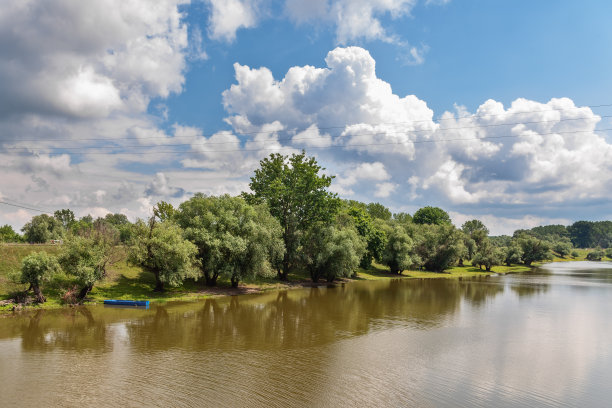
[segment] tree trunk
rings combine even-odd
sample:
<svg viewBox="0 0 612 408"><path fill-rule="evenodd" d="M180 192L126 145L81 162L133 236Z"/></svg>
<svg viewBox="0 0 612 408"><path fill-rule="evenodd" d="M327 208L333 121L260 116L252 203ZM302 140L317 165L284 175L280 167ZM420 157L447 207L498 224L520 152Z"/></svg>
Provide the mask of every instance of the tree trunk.
<svg viewBox="0 0 612 408"><path fill-rule="evenodd" d="M88 294L92 289L93 287L93 285L85 285L80 291L77 297L79 301L82 301Z"/></svg>
<svg viewBox="0 0 612 408"><path fill-rule="evenodd" d="M205 280L206 286L216 286L218 275L219 274L211 274L207 273L206 275L205 273Z"/></svg>
<svg viewBox="0 0 612 408"><path fill-rule="evenodd" d="M486 271L489 272L491 271L491 265L487 265L486 267Z"/></svg>
<svg viewBox="0 0 612 408"><path fill-rule="evenodd" d="M237 288L239 283L240 278L232 276L231 279L231 285L233 288Z"/></svg>
<svg viewBox="0 0 612 408"><path fill-rule="evenodd" d="M458 266L461 267L465 266L464 265L464 262L462 258L460 258L458 262Z"/></svg>
<svg viewBox="0 0 612 408"><path fill-rule="evenodd" d="M38 284L32 284L31 286L36 298L36 300L38 303L42 303L46 302L46 299L42 293L42 292Z"/></svg>
<svg viewBox="0 0 612 408"><path fill-rule="evenodd" d="M288 280L289 266L289 260L288 255L289 254L285 253L282 264L282 271L279 275L279 279L282 281L286 281Z"/></svg>
<svg viewBox="0 0 612 408"><path fill-rule="evenodd" d="M154 291L155 292L163 292L164 290L164 284L160 279L159 273L157 270L155 273L156 283L156 285Z"/></svg>

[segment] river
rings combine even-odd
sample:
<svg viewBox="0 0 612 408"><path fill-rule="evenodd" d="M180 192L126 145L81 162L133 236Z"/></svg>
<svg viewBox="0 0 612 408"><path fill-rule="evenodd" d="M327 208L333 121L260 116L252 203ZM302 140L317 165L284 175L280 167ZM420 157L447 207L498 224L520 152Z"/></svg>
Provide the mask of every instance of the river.
<svg viewBox="0 0 612 408"><path fill-rule="evenodd" d="M91 306L0 317L0 406L82 406L339 407L461 407L547 406L608 407L612 402L612 263L569 262L549 264L532 273L467 280L420 280L360 281L334 287L313 288L153 306L149 310Z"/></svg>

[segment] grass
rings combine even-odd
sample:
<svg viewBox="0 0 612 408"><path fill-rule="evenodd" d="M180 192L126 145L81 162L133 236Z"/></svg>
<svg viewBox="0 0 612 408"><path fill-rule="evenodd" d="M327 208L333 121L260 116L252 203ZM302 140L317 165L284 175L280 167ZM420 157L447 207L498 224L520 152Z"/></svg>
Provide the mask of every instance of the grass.
<svg viewBox="0 0 612 408"><path fill-rule="evenodd" d="M192 279L186 280L182 286L175 288L168 287L164 293L154 293L155 280L152 274L144 272L141 268L128 265L124 257L108 269L107 277L96 285L88 297L93 302L100 303L105 299L119 299L148 300L161 303L172 301L191 301L213 296L254 292L300 287L309 283L309 275L304 271L290 273L288 282L279 282L275 276L249 278L242 281L238 290L231 288L229 280L220 278L215 289L206 288L202 280L196 281ZM493 267L491 272L479 269L466 262L464 267L455 266L442 273L413 270L404 271L401 275L391 274L388 267L374 263L371 268L358 270L356 280L412 279L453 278L467 278L490 275L494 273L502 274L526 272L533 269L525 265L500 266ZM25 290L28 286L11 281L11 276L19 273L21 260L30 253L42 250L56 255L62 248L56 245L5 245L0 245L0 300L10 299L17 293ZM47 300L46 304L31 306L45 309L62 307L61 299L63 294L74 285L69 276L61 275L42 287ZM554 258L554 262L584 260L589 250L580 249L578 258ZM0 305L0 311L11 310L12 305Z"/></svg>

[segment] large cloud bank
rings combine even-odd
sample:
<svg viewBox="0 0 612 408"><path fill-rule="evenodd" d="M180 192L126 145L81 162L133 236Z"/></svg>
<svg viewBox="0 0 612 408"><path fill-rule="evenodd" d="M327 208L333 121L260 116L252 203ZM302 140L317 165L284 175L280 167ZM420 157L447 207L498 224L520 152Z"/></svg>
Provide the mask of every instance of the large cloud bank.
<svg viewBox="0 0 612 408"><path fill-rule="evenodd" d="M612 147L597 129L602 119L587 107L577 107L570 98L552 99L546 103L517 99L508 106L489 99L473 113L459 106L452 112L435 112L415 95L395 95L390 84L377 77L375 61L366 49L355 47L335 48L316 66L294 66L278 78L267 68L234 64L235 82L220 96L231 128L209 135L188 124L165 126L163 99L183 91L191 52L204 59L201 31L188 27L184 20L185 0L78 1L74 0L23 1L8 0L0 10L0 199L46 209L73 208L80 215L121 211L131 217L146 216L151 204L160 199L177 203L195 191L236 194L248 187L248 177L263 157L274 151L289 153L305 149L337 176L333 188L344 197L367 201L378 200L396 209L411 212L423 205L439 205L451 210L456 222L475 215L486 220L493 232L509 232L516 226L612 215L603 208L611 200ZM285 1L283 14L299 24L333 24L338 43L360 39L401 42L382 26L381 17L398 18L409 14L415 2L406 0L374 1L321 0L310 2ZM236 29L253 27L267 15L267 1L237 0L230 2L209 1L208 37L223 41L235 41ZM34 214L24 209L2 207L0 222L20 226ZM349 22L365 29L355 32L343 25Z"/></svg>
<svg viewBox="0 0 612 408"><path fill-rule="evenodd" d="M601 119L587 107L578 107L568 98L552 99L545 104L520 98L507 107L493 100L485 101L473 114L458 106L457 112L445 112L437 119L424 101L413 95L401 96L394 94L390 85L376 76L375 61L366 50L358 47L336 48L327 55L325 68L308 66L292 67L283 78L275 79L266 67L256 68L235 64L236 83L223 94L224 105L231 115L228 120L238 132L248 132L271 123L280 124L287 134L295 133L291 146L316 148L318 154L334 163L339 175L338 192L352 193L351 187L361 175L355 162L376 164L384 178L370 183L357 197L392 197L396 207L430 201L467 210L484 206L517 216L524 208L548 207L578 205L610 199L609 181L612 177L612 147L595 128ZM314 136L298 137L305 133Z"/></svg>

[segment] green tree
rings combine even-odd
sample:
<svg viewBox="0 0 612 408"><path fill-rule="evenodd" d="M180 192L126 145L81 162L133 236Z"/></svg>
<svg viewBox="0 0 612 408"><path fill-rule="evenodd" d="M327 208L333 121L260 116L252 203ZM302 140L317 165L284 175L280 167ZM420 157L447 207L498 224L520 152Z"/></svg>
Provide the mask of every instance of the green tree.
<svg viewBox="0 0 612 408"><path fill-rule="evenodd" d="M396 225L388 228L386 232L387 238L386 244L382 256L382 263L390 268L390 272L394 274L401 274L403 270L407 269L414 265L418 264L420 260L416 253L413 240L404 228L400 225Z"/></svg>
<svg viewBox="0 0 612 408"><path fill-rule="evenodd" d="M311 227L306 233L301 255L313 282L317 282L323 275L329 283L339 277L348 277L353 275L366 250L366 243L354 227L349 226L341 228L335 225L329 225L319 222Z"/></svg>
<svg viewBox="0 0 612 408"><path fill-rule="evenodd" d="M412 222L413 222L412 216L410 216L410 214L402 212L398 212L400 213L394 213L392 218L401 224L408 224Z"/></svg>
<svg viewBox="0 0 612 408"><path fill-rule="evenodd" d="M68 230L75 221L75 216L73 212L69 209L61 209L63 210L58 210L54 212L54 218L58 220L61 224L64 230Z"/></svg>
<svg viewBox="0 0 612 408"><path fill-rule="evenodd" d="M357 231L366 241L367 245L367 249L360 263L360 267L365 268L369 268L371 265L372 259L380 260L383 252L386 240L385 233L377 225L368 212L359 207L350 207L347 212L352 218Z"/></svg>
<svg viewBox="0 0 612 408"><path fill-rule="evenodd" d="M523 256L523 252L520 245L516 241L512 241L509 246L506 247L504 251L504 262L507 266L511 266L513 264L518 264L522 262Z"/></svg>
<svg viewBox="0 0 612 408"><path fill-rule="evenodd" d="M43 294L40 287L42 283L50 280L55 273L59 271L59 266L57 260L54 256L50 255L43 251L39 252L35 252L22 259L20 282L25 284L29 284L31 289L33 290L37 302L44 303L46 299Z"/></svg>
<svg viewBox="0 0 612 408"><path fill-rule="evenodd" d="M382 204L378 203L370 203L366 205L367 211L372 218L380 219L386 221L391 220L392 214L390 210Z"/></svg>
<svg viewBox="0 0 612 408"><path fill-rule="evenodd" d="M108 223L117 227L130 224L130 223L126 215L119 213L108 213L104 218L104 220Z"/></svg>
<svg viewBox="0 0 612 408"><path fill-rule="evenodd" d="M285 247L285 253L282 263L282 270L278 272L280 280L286 280L289 272L299 261L300 236L317 222L330 223L340 208L341 203L337 196L327 190L333 178L320 173L323 169L313 157L309 157L303 152L289 157L278 154L272 154L267 158L260 161L260 168L256 170L249 184L252 194L244 193L244 197L251 204L267 204L271 214L280 222L282 229L282 236Z"/></svg>
<svg viewBox="0 0 612 408"><path fill-rule="evenodd" d="M155 215L162 221L168 220L173 218L175 214L175 209L171 204L164 201L160 201L156 206L155 209L156 213Z"/></svg>
<svg viewBox="0 0 612 408"><path fill-rule="evenodd" d="M611 260L612 258L612 248L608 248L605 253L606 257L610 258Z"/></svg>
<svg viewBox="0 0 612 408"><path fill-rule="evenodd" d="M488 229L480 220L474 219L465 222L462 226L462 231L472 239L474 240L477 246L480 246L481 242L485 240L488 237L489 231Z"/></svg>
<svg viewBox="0 0 612 408"><path fill-rule="evenodd" d="M546 260L551 260L552 256L550 252L550 243L528 235L523 235L518 239L518 243L520 246L523 253L522 258L525 265L530 266L534 262Z"/></svg>
<svg viewBox="0 0 612 408"><path fill-rule="evenodd" d="M413 216L412 221L417 224L451 225L451 220L449 216L445 211L438 207L427 206L417 210Z"/></svg>
<svg viewBox="0 0 612 408"><path fill-rule="evenodd" d="M565 258L567 256L572 252L573 248L571 241L567 238L563 239L560 239L557 241L553 243L552 250L558 254L561 258Z"/></svg>
<svg viewBox="0 0 612 408"><path fill-rule="evenodd" d="M284 253L280 223L271 216L265 205L251 206L242 198L226 195L218 197L208 197L199 193L180 205L175 217L180 226L185 229L185 236L196 245L198 252L197 256L207 285L211 286L215 285L219 276L224 276L231 280L233 287L246 277L264 273L272 267L278 267Z"/></svg>
<svg viewBox="0 0 612 408"><path fill-rule="evenodd" d="M505 259L504 253L501 249L494 246L491 243L488 239L484 239L479 246L477 251L474 256L472 263L477 266L481 267L484 266L487 271L491 271L492 266L500 265Z"/></svg>
<svg viewBox="0 0 612 408"><path fill-rule="evenodd" d="M35 243L45 243L52 239L57 239L61 238L63 234L62 223L55 218L46 214L42 214L33 217L31 221L27 223L22 227L22 231L24 234L24 238L26 242Z"/></svg>
<svg viewBox="0 0 612 408"><path fill-rule="evenodd" d="M0 242L20 242L22 239L20 235L16 232L13 230L12 226L11 226L7 224L1 227L0 228Z"/></svg>
<svg viewBox="0 0 612 408"><path fill-rule="evenodd" d="M589 221L578 221L567 228L573 245L577 248L588 248L593 246L594 240L594 223Z"/></svg>
<svg viewBox="0 0 612 408"><path fill-rule="evenodd" d="M151 273L155 276L156 284L154 291L163 292L165 284L172 286L179 286L187 277L197 277L197 271L194 266L197 249L195 245L183 237L183 232L179 226L170 221L159 222L154 216L149 219L148 225L141 221L136 224L136 232L134 242L129 251L128 260L133 264L140 266L146 271Z"/></svg>
<svg viewBox="0 0 612 408"><path fill-rule="evenodd" d="M421 226L419 239L417 247L417 251L426 270L438 272L443 272L456 262L465 250L463 244L462 233L453 226L444 223L440 225L425 225Z"/></svg>
<svg viewBox="0 0 612 408"><path fill-rule="evenodd" d="M116 246L119 242L119 233L114 227L106 222L97 222L89 229L82 231L80 235L73 235L64 244L59 257L59 262L65 272L75 277L81 288L77 296L78 301L82 301L91 291L96 283L106 277L107 272L106 268L120 258Z"/></svg>

